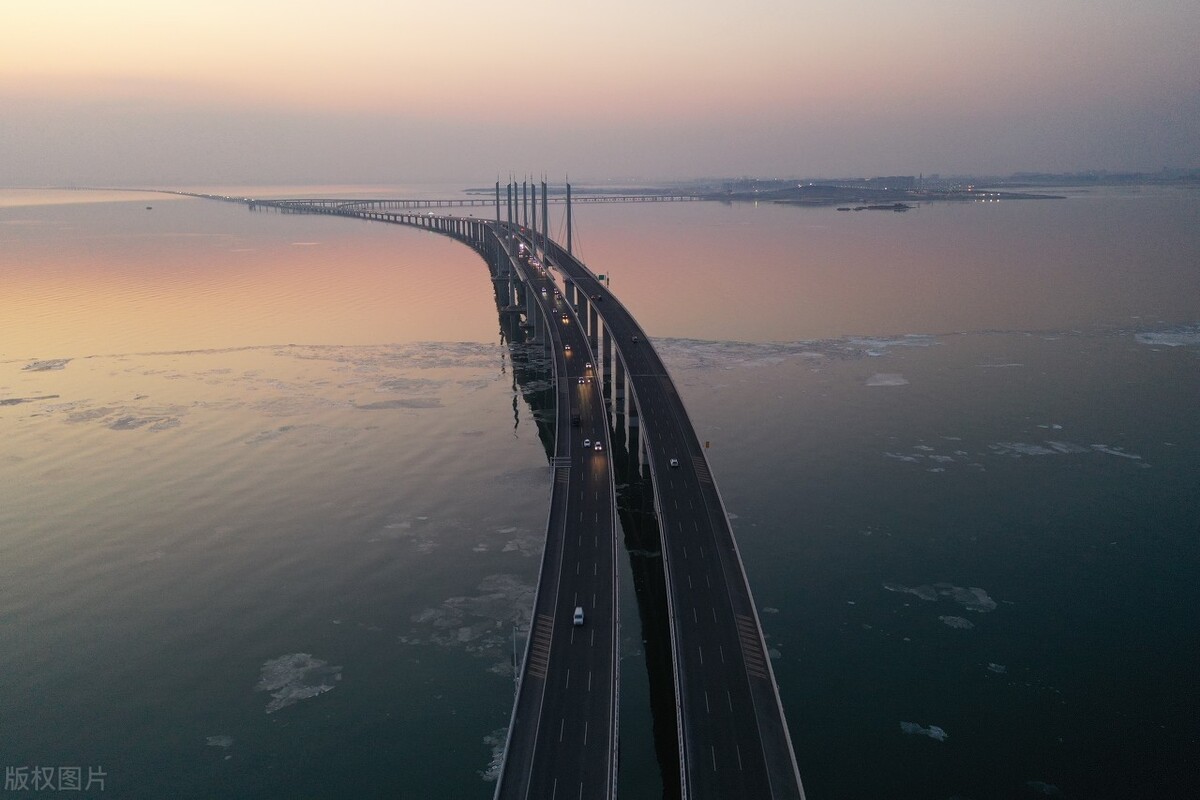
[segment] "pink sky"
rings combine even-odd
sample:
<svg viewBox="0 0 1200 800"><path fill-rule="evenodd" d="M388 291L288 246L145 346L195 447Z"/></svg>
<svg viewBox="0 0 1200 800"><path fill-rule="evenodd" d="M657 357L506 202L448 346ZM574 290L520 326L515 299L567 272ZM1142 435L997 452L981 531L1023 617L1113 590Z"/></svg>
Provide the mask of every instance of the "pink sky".
<svg viewBox="0 0 1200 800"><path fill-rule="evenodd" d="M466 0L449 5L353 0L340 4L252 0L196 2L50 0L0 6L0 184L367 181L481 181L512 170L602 178L719 175L846 175L1195 167L1200 159L1200 4L1174 0L1078 0L790 2L779 0L571 3L525 0L500 4Z"/></svg>

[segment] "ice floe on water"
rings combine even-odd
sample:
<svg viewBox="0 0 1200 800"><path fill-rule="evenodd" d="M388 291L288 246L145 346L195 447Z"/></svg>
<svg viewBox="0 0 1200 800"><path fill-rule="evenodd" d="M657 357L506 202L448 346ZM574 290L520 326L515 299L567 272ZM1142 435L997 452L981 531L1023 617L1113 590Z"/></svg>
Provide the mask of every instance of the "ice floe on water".
<svg viewBox="0 0 1200 800"><path fill-rule="evenodd" d="M998 674L1004 674L1007 672L1007 668L1005 665L989 662L986 668L991 672Z"/></svg>
<svg viewBox="0 0 1200 800"><path fill-rule="evenodd" d="M11 406L45 400L56 399L61 395L53 394L55 395L47 395L31 397L0 398L0 406Z"/></svg>
<svg viewBox="0 0 1200 800"><path fill-rule="evenodd" d="M1147 345L1171 347L1200 347L1200 326L1190 326L1161 331L1136 333L1134 337L1138 343Z"/></svg>
<svg viewBox="0 0 1200 800"><path fill-rule="evenodd" d="M1142 456L1127 452L1124 448L1101 444L1093 444L1085 446L1066 441L1048 441L1040 443L1018 442L999 442L989 445L989 449L998 455L1014 457L1096 453L1116 456L1132 460L1142 461Z"/></svg>
<svg viewBox="0 0 1200 800"><path fill-rule="evenodd" d="M411 542L417 551L424 554L431 553L440 546L442 536L450 526L443 522L434 527L431 523L430 517L423 515L408 517L393 513L381 530L374 536L368 538L368 542L407 540Z"/></svg>
<svg viewBox="0 0 1200 800"><path fill-rule="evenodd" d="M936 601L941 597L949 598L963 606L966 610L982 613L993 611L997 606L996 602L990 598L984 589L976 587L959 587L949 583L941 582L930 585L911 587L896 583L889 582L883 584L883 588L892 592L912 594L926 601Z"/></svg>
<svg viewBox="0 0 1200 800"><path fill-rule="evenodd" d="M960 616L939 616L939 620L948 627L959 629L971 629L975 627L974 623Z"/></svg>
<svg viewBox="0 0 1200 800"><path fill-rule="evenodd" d="M1123 448L1110 446L1101 444L1092 444L1091 449L1096 452L1134 460L1141 460L1141 456L1131 453L1125 452Z"/></svg>
<svg viewBox="0 0 1200 800"><path fill-rule="evenodd" d="M654 347L667 361L685 367L730 369L737 368L772 367L791 359L818 362L828 359L844 360L886 356L888 349L896 347L926 347L938 344L936 336L922 334L894 337L848 337L836 339L757 343L667 338L653 340Z"/></svg>
<svg viewBox="0 0 1200 800"><path fill-rule="evenodd" d="M228 748L232 746L234 742L233 737L226 735L215 735L206 737L206 745L212 747Z"/></svg>
<svg viewBox="0 0 1200 800"><path fill-rule="evenodd" d="M70 358L36 360L29 363L22 370L31 371L39 371L62 370L72 359Z"/></svg>
<svg viewBox="0 0 1200 800"><path fill-rule="evenodd" d="M435 608L427 608L411 617L414 623L428 631L425 640L444 647L461 648L477 656L494 660L488 671L511 676L514 628L521 634L528 629L535 587L510 574L496 574L484 578L477 587L476 595L450 597ZM403 637L401 642L416 644L422 642L422 637Z"/></svg>
<svg viewBox="0 0 1200 800"><path fill-rule="evenodd" d="M495 782L499 777L502 767L507 736L507 728L498 728L484 737L483 742L491 748L491 758L487 767L478 773L485 782Z"/></svg>
<svg viewBox="0 0 1200 800"><path fill-rule="evenodd" d="M333 666L307 653L293 653L269 660L263 664L256 690L271 692L272 700L266 705L266 713L270 714L295 703L331 691L342 677L342 666Z"/></svg>
<svg viewBox="0 0 1200 800"><path fill-rule="evenodd" d="M876 373L866 380L866 386L899 386L908 385L909 381L900 374L896 373Z"/></svg>
<svg viewBox="0 0 1200 800"><path fill-rule="evenodd" d="M442 406L440 398L405 398L367 403L356 403L355 408L363 410L410 409L427 409L438 408Z"/></svg>
<svg viewBox="0 0 1200 800"><path fill-rule="evenodd" d="M1026 785L1034 791L1046 795L1050 795L1054 796L1061 795L1061 790L1056 785L1041 781L1027 781Z"/></svg>
<svg viewBox="0 0 1200 800"><path fill-rule="evenodd" d="M900 721L899 725L902 732L906 734L919 735L923 735L938 741L945 741L948 735L943 729L935 725L931 725L927 728L923 727L917 723Z"/></svg>

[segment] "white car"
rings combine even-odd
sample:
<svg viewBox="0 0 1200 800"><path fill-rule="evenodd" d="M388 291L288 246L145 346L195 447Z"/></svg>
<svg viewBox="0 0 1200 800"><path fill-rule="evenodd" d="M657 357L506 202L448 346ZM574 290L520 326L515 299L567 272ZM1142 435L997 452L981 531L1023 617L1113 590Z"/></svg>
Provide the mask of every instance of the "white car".
<svg viewBox="0 0 1200 800"><path fill-rule="evenodd" d="M669 458L669 466L672 468L678 468L680 464L678 458Z"/></svg>
<svg viewBox="0 0 1200 800"><path fill-rule="evenodd" d="M598 440L594 445L594 450L597 451L603 451L603 445Z"/></svg>
<svg viewBox="0 0 1200 800"><path fill-rule="evenodd" d="M570 344L565 344L564 347L564 352L571 352L572 348Z"/></svg>
<svg viewBox="0 0 1200 800"><path fill-rule="evenodd" d="M573 620L573 625L578 626L582 626L584 623L584 612L581 606L577 606L574 611Z"/></svg>
<svg viewBox="0 0 1200 800"><path fill-rule="evenodd" d="M590 439L584 439L583 442L583 446L585 449L590 448L592 443Z"/></svg>

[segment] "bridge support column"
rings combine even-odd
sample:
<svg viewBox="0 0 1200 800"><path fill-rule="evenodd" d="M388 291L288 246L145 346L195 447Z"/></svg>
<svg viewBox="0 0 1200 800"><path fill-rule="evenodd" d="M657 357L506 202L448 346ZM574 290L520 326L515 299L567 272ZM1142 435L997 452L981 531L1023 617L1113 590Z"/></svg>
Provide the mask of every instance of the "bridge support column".
<svg viewBox="0 0 1200 800"><path fill-rule="evenodd" d="M606 326L602 332L601 351L599 362L599 369L601 373L602 387L602 396L611 409L612 389L612 375L611 364L612 338Z"/></svg>
<svg viewBox="0 0 1200 800"><path fill-rule="evenodd" d="M526 286L522 282L525 298L524 306L525 304L526 323L530 331L531 341L537 341L538 329L537 320L538 316L537 303L534 292L531 287Z"/></svg>
<svg viewBox="0 0 1200 800"><path fill-rule="evenodd" d="M591 345L594 352L598 347L598 330L599 322L596 310L593 304L588 306L588 328Z"/></svg>
<svg viewBox="0 0 1200 800"><path fill-rule="evenodd" d="M627 421L628 427L628 454L632 471L641 477L642 453L642 447L639 414L636 400L631 391Z"/></svg>
<svg viewBox="0 0 1200 800"><path fill-rule="evenodd" d="M615 405L620 409L620 413L624 414L624 406L626 397L625 376L625 369L622 361L618 357L614 362L615 393L614 395Z"/></svg>

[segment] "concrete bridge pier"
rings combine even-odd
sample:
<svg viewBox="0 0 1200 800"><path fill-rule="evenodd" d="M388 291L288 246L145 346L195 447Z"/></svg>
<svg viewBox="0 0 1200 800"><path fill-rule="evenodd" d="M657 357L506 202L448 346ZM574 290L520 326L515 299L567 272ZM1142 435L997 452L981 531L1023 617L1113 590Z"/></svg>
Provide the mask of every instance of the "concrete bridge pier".
<svg viewBox="0 0 1200 800"><path fill-rule="evenodd" d="M539 327L539 311L537 302L535 298L535 292L521 283L522 287L524 288L525 300L524 304L525 308L526 324L530 329L531 341L538 341Z"/></svg>
<svg viewBox="0 0 1200 800"><path fill-rule="evenodd" d="M612 346L612 338L610 332L606 326L602 332L600 357L598 367L602 384L602 395L607 406L611 409L612 393L612 372L611 368Z"/></svg>

